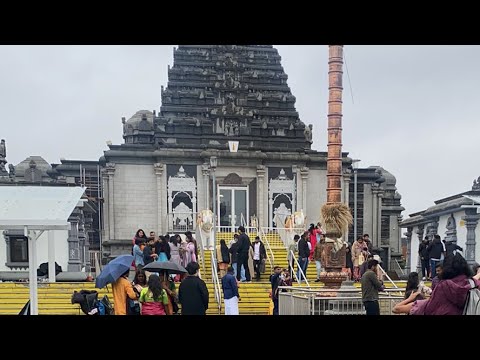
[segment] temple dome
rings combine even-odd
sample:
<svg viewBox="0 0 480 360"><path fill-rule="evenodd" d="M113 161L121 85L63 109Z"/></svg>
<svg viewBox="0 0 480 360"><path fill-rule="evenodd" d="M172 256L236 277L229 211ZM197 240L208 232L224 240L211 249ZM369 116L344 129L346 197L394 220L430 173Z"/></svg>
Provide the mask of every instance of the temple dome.
<svg viewBox="0 0 480 360"><path fill-rule="evenodd" d="M147 110L140 110L135 113L126 123L126 132L128 135L130 131L138 130L143 131L152 131L154 127L153 123L154 115L151 111Z"/></svg>
<svg viewBox="0 0 480 360"><path fill-rule="evenodd" d="M30 156L24 160L17 165L15 167L15 172L17 177L19 176L23 176L26 170L32 167L33 163L34 164L36 169L40 170L42 172L42 176L48 176L47 172L51 170L52 168L50 164L44 159L40 156Z"/></svg>

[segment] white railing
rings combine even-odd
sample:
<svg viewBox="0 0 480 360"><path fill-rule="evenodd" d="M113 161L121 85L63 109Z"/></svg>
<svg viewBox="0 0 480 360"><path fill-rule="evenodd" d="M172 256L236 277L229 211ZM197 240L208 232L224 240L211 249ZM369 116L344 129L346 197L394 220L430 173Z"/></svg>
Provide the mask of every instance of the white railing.
<svg viewBox="0 0 480 360"><path fill-rule="evenodd" d="M194 232L196 227L196 222L197 212L171 212L166 214L166 227L167 225L166 231L171 233L172 232L184 232L189 231Z"/></svg>
<svg viewBox="0 0 480 360"><path fill-rule="evenodd" d="M325 288L319 289L311 289L279 286L279 315L363 315L365 312L360 289L329 289ZM392 310L395 305L403 300L404 296L403 292L396 289L385 289L379 296L380 315L393 315Z"/></svg>
<svg viewBox="0 0 480 360"><path fill-rule="evenodd" d="M90 264L90 269L93 268L95 268L95 274L99 274L101 270L101 253L102 252L98 251L89 250L88 253Z"/></svg>
<svg viewBox="0 0 480 360"><path fill-rule="evenodd" d="M297 268L300 272L301 276L305 281L306 286L309 287L311 287L310 286L306 277L306 274L305 274L300 266L294 253L290 249L290 254L293 258L294 262L297 264ZM301 284L301 280L297 277L296 273L293 268L292 270L295 274L295 278L298 284Z"/></svg>
<svg viewBox="0 0 480 360"><path fill-rule="evenodd" d="M288 228L266 227L261 227L262 231L266 234L277 234L282 242L284 247L288 250L289 244L293 243L293 239L296 234L301 235L307 229L299 228Z"/></svg>
<svg viewBox="0 0 480 360"><path fill-rule="evenodd" d="M202 273L206 275L205 262L205 256L204 247L205 245L202 233L199 228L195 233L195 237L197 241L197 247L201 248L200 249L200 255L198 261L201 266L202 270Z"/></svg>
<svg viewBox="0 0 480 360"><path fill-rule="evenodd" d="M218 314L221 314L222 296L222 290L220 284L219 278L218 277L217 260L215 254L215 250L210 250L211 254L211 262L212 276L212 280L214 287L214 291L215 299L217 303L218 310Z"/></svg>
<svg viewBox="0 0 480 360"><path fill-rule="evenodd" d="M268 250L268 254L267 258L269 262L271 271L269 272L272 273L273 273L273 269L275 261L274 259L274 255L269 242L268 237L265 236L262 228L260 228L256 230L258 235L263 242L266 246Z"/></svg>

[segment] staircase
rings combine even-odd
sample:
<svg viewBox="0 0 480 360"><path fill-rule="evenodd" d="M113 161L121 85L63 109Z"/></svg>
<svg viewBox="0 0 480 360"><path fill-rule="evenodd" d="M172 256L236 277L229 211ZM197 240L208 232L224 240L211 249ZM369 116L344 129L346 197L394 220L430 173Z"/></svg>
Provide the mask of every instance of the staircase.
<svg viewBox="0 0 480 360"><path fill-rule="evenodd" d="M98 290L100 300L106 293L113 304L113 298L110 287L102 289L96 289L94 282L82 283L38 283L38 296L39 314L44 315L48 314L71 315L84 315L78 305L71 305L71 297L74 291L86 290ZM264 315L268 314L271 301L269 297L271 286L269 279L271 273L270 262L266 262L266 272L262 274L259 282L253 281L249 283L240 283L239 288L240 299L239 306L240 315ZM28 283L18 283L6 282L0 284L0 315L17 314L29 299L29 290ZM206 314L213 315L218 315L219 311L214 292L214 285L212 280L211 263L211 251L205 251L205 273L201 265L201 277L206 282L209 293L209 308ZM273 255L272 265L277 265L287 269L287 252L278 234L271 233L266 235ZM307 269L307 279L312 287L322 287L323 283L315 283L316 275L315 262L310 262ZM219 233L216 240L225 239L227 243L233 238L233 233ZM219 314L224 314L223 300ZM249 237L253 240L257 234L250 233ZM270 252L266 243L267 256L271 257ZM386 282L386 287L393 287L390 283ZM397 286L404 287L406 283L401 283ZM356 287L360 287L360 283L356 283ZM298 286L295 281L293 286ZM178 290L179 284L176 284Z"/></svg>

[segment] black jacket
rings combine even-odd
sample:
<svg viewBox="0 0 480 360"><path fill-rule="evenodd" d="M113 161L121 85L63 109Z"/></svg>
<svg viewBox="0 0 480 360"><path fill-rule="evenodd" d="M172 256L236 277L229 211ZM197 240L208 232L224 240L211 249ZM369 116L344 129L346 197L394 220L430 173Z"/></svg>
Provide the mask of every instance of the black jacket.
<svg viewBox="0 0 480 360"><path fill-rule="evenodd" d="M428 247L429 258L432 259L440 260L441 258L442 253L444 253L444 246L442 242L437 240L438 241L434 240Z"/></svg>
<svg viewBox="0 0 480 360"><path fill-rule="evenodd" d="M305 258L309 257L310 253L310 251L307 243L305 239L301 238L298 242L298 258Z"/></svg>
<svg viewBox="0 0 480 360"><path fill-rule="evenodd" d="M206 311L208 308L209 295L207 287L204 281L197 276L187 276L181 283L179 287L178 296L179 301L181 305L182 311L182 315L205 315Z"/></svg>
<svg viewBox="0 0 480 360"><path fill-rule="evenodd" d="M264 245L262 241L260 241L260 247L259 251L260 255L260 260L268 258L267 257L266 250ZM254 241L251 245L253 250L255 250L255 243Z"/></svg>
<svg viewBox="0 0 480 360"><path fill-rule="evenodd" d="M250 239L246 233L242 233L239 237L238 241L236 242L238 243L237 252L238 254L242 253L243 254L248 254L249 250L249 248L251 245Z"/></svg>
<svg viewBox="0 0 480 360"><path fill-rule="evenodd" d="M237 253L238 245L238 241L234 243L233 243L230 248L229 251L231 255L231 264L237 263L237 257L238 257Z"/></svg>
<svg viewBox="0 0 480 360"><path fill-rule="evenodd" d="M449 241L445 243L446 253L447 257L449 255L453 255L456 249L463 252L463 248L454 243Z"/></svg>

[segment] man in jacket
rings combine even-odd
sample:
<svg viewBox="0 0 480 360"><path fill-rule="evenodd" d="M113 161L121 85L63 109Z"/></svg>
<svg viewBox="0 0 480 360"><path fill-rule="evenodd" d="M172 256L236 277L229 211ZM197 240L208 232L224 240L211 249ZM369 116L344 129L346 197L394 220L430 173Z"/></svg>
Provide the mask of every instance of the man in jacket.
<svg viewBox="0 0 480 360"><path fill-rule="evenodd" d="M434 235L434 238L432 242L428 247L428 252L430 260L431 277L434 278L436 275L436 264L443 258L441 257L445 257L445 249L444 245L441 241L441 239L439 235Z"/></svg>
<svg viewBox="0 0 480 360"><path fill-rule="evenodd" d="M248 236L245 232L245 228L241 225L238 229L240 233L238 241L237 254L237 274L236 276L238 281L240 281L241 275L241 267L243 266L245 270L245 274L246 282L251 282L251 276L248 264L249 250L251 246L251 242Z"/></svg>
<svg viewBox="0 0 480 360"><path fill-rule="evenodd" d="M198 277L199 264L195 262L190 262L186 267L188 275L180 284L178 295L179 302L181 305L182 315L205 315L208 308L209 296L207 287L204 281Z"/></svg>
<svg viewBox="0 0 480 360"><path fill-rule="evenodd" d="M261 272L260 269L262 262L262 261L266 261L267 256L264 244L263 243L260 239L259 236L255 236L255 241L252 246L254 251L253 261L254 263L254 271L256 275L256 281L260 281L260 276Z"/></svg>
<svg viewBox="0 0 480 360"><path fill-rule="evenodd" d="M224 297L225 311L225 315L239 315L238 302L240 298L238 290L238 286L236 278L234 276L234 271L232 266L229 266L227 270L227 274L222 277L221 281Z"/></svg>
<svg viewBox="0 0 480 360"><path fill-rule="evenodd" d="M382 281L378 279L377 274L377 267L380 262L374 259L370 259L367 264L367 271L362 275L361 282L362 299L366 311L366 315L380 315L379 298L379 291L384 291L384 286Z"/></svg>
<svg viewBox="0 0 480 360"><path fill-rule="evenodd" d="M306 277L306 273L308 266L308 258L310 254L310 250L308 246L306 238L309 237L308 232L303 234L298 242L298 262L300 267L303 272L303 273ZM300 269L298 269L297 274L297 279L298 277L300 284L303 278Z"/></svg>

